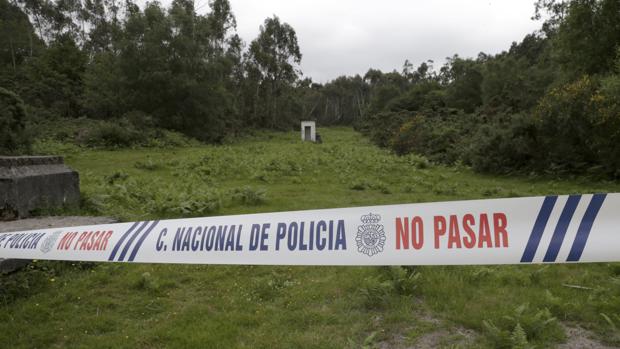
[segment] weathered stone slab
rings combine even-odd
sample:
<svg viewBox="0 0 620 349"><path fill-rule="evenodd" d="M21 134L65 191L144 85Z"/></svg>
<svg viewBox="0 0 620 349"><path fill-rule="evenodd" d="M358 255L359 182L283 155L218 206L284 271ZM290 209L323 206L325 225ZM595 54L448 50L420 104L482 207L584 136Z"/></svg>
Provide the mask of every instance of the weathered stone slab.
<svg viewBox="0 0 620 349"><path fill-rule="evenodd" d="M28 217L33 211L66 207L78 207L80 198L79 187L79 174L65 165L62 157L54 156L24 156L22 157L0 157L0 220L7 220Z"/></svg>
<svg viewBox="0 0 620 349"><path fill-rule="evenodd" d="M18 259L0 259L0 274L8 274L23 268L28 265L31 261L32 260Z"/></svg>

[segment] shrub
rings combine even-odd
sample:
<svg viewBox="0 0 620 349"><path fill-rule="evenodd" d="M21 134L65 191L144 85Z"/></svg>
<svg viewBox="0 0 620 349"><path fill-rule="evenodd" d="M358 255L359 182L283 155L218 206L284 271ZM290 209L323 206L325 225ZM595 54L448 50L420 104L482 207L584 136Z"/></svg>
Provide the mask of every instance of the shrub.
<svg viewBox="0 0 620 349"><path fill-rule="evenodd" d="M390 145L390 140L400 127L411 115L407 112L381 112L381 113L369 115L365 120L361 130L364 133L369 136L372 141L379 146L386 147Z"/></svg>
<svg viewBox="0 0 620 349"><path fill-rule="evenodd" d="M424 137L426 129L425 125L426 119L423 115L417 115L408 121L402 124L397 133L391 138L391 147L397 154L401 155L413 152L421 153L426 150L424 147Z"/></svg>
<svg viewBox="0 0 620 349"><path fill-rule="evenodd" d="M266 189L256 189L246 186L242 188L237 188L232 191L232 196L233 200L237 201L245 205L251 205L253 206L261 204L266 200Z"/></svg>
<svg viewBox="0 0 620 349"><path fill-rule="evenodd" d="M536 144L536 130L533 119L526 115L510 115L505 118L482 125L471 138L466 141L462 150L464 162L472 166L474 170L482 172L502 173L521 172L531 168L534 155L537 151Z"/></svg>
<svg viewBox="0 0 620 349"><path fill-rule="evenodd" d="M0 87L0 154L14 154L29 151L31 140L26 131L25 123L26 115L24 104L20 97L14 93L10 91Z"/></svg>
<svg viewBox="0 0 620 349"><path fill-rule="evenodd" d="M186 184L164 183L158 180L149 180L135 179L127 176L123 173L118 173L103 178L97 191L101 194L88 197L87 205L91 210L112 212L120 217L125 217L127 207L139 207L140 213L150 216L165 218L187 216L203 216L218 210L222 204L221 195L216 189L195 185L197 178L188 178Z"/></svg>
<svg viewBox="0 0 620 349"><path fill-rule="evenodd" d="M128 127L115 123L103 123L93 128L86 131L81 141L87 146L92 147L107 147L111 148L128 147L134 145L138 145L146 140L144 133Z"/></svg>
<svg viewBox="0 0 620 349"><path fill-rule="evenodd" d="M608 77L602 80L600 91L595 97L598 117L595 122L595 126L597 131L592 138L592 145L598 152L603 170L608 174L617 178L620 177L620 135L618 131L620 128L620 58L618 64L619 73Z"/></svg>
<svg viewBox="0 0 620 349"><path fill-rule="evenodd" d="M179 133L158 128L153 124L149 115L139 112L126 113L122 118L114 120L97 120L86 118L77 118L73 119L63 118L38 119L34 120L32 126L36 128L36 132L39 137L35 143L35 150L40 153L51 153L66 152L68 149L57 149L61 141L64 147L75 145L80 147L99 148L146 147L170 147L199 145L200 143Z"/></svg>
<svg viewBox="0 0 620 349"><path fill-rule="evenodd" d="M599 83L587 75L576 81L552 90L543 97L534 111L538 137L537 167L543 170L555 172L582 172L597 162L597 151L592 148L590 140L595 131L594 126L598 121L595 96Z"/></svg>
<svg viewBox="0 0 620 349"><path fill-rule="evenodd" d="M531 309L526 303L517 307L512 314L506 315L496 322L489 320L483 321L486 337L492 343L494 348L523 348L528 347L528 341L543 343L555 342L563 340L565 336L563 329L558 323L555 317L552 316L548 309Z"/></svg>
<svg viewBox="0 0 620 349"><path fill-rule="evenodd" d="M138 161L134 163L134 167L137 169L152 171L162 168L161 164L154 162L153 162L150 158L145 161Z"/></svg>
<svg viewBox="0 0 620 349"><path fill-rule="evenodd" d="M371 276L363 280L358 290L358 293L365 307L370 308L380 307L389 302L390 298L397 296L411 296L417 288L420 282L421 274L417 271L415 267L386 266L378 268L379 274L375 276Z"/></svg>
<svg viewBox="0 0 620 349"><path fill-rule="evenodd" d="M397 154L404 155L412 152L426 157L433 162L449 164L453 164L461 158L463 149L462 146L463 142L468 139L470 135L479 123L474 116L458 113L454 114L451 110L446 109L438 112L434 112L429 116L422 114L418 114L403 123L390 139L389 143L391 147Z"/></svg>

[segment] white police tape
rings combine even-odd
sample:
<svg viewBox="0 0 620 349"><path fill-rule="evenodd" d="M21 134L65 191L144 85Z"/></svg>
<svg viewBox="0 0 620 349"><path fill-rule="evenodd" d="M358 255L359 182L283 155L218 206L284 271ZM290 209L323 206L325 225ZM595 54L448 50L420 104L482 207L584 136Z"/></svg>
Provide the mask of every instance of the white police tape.
<svg viewBox="0 0 620 349"><path fill-rule="evenodd" d="M620 261L620 194L596 194L410 204L288 212L137 222L15 232L0 234L0 258L159 263L298 265L430 265L601 262Z"/></svg>

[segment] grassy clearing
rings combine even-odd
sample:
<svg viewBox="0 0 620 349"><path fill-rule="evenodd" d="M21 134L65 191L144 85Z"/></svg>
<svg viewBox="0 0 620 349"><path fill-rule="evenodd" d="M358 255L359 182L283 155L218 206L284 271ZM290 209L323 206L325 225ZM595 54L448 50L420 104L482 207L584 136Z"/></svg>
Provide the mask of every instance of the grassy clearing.
<svg viewBox="0 0 620 349"><path fill-rule="evenodd" d="M620 266L613 264L539 266L429 267L403 268L204 266L166 265L80 264L35 262L32 274L18 273L1 280L10 289L24 290L26 296L5 292L0 311L0 342L12 348L96 347L167 348L171 347L240 348L269 347L348 348L415 345L426 334L459 326L477 333L467 343L457 336L448 336L439 343L444 346L513 347L527 343L543 348L566 339L560 323L579 325L596 333L601 341L620 345ZM81 213L112 215L125 220L198 216L415 202L589 192L619 191L620 185L610 182L592 182L586 179L564 180L481 176L466 169L435 166L416 156L397 157L370 144L358 134L344 127L321 130L325 144L317 145L300 143L297 133L261 133L234 144L161 149L85 150L48 141L37 144L38 149L62 150L68 164L80 171L84 203ZM564 284L581 285L590 289L568 288ZM429 320L427 313L440 321Z"/></svg>

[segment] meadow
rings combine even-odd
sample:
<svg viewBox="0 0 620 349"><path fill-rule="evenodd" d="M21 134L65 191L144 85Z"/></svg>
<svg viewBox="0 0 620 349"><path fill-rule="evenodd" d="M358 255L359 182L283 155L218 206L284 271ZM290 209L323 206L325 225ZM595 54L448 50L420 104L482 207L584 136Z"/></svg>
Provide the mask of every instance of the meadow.
<svg viewBox="0 0 620 349"><path fill-rule="evenodd" d="M572 330L577 329L608 345L620 345L620 264L432 267L333 267L209 266L51 262L35 261L26 271L0 277L0 347L15 348L292 348L396 348L433 346L456 348L507 348L548 347L568 341ZM83 200L80 210L59 213L113 216L121 220L185 217L471 199L620 191L618 183L585 178L507 177L480 175L463 166L447 167L433 164L418 155L397 156L370 143L366 138L348 128L322 128L323 144L301 143L298 132L259 132L227 144L107 150L92 150L50 140L35 143L37 152L62 154L69 165L80 173Z"/></svg>

